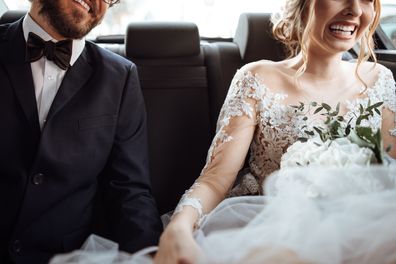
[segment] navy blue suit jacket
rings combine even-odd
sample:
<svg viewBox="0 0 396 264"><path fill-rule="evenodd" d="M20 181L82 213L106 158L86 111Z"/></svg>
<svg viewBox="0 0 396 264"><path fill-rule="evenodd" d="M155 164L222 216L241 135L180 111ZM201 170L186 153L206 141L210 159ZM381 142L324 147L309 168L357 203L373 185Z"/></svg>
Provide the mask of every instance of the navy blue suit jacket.
<svg viewBox="0 0 396 264"><path fill-rule="evenodd" d="M118 242L122 250L132 252L146 246L157 244L162 227L154 200L151 196L148 169L145 109L135 65L122 57L100 48L89 42L75 64L69 68L50 109L45 126L40 130L33 82L30 63L25 61L25 43L22 30L22 19L14 23L0 26L0 232L0 261L10 259L18 263L45 263L53 254L66 252L79 248L90 233L94 232Z"/></svg>

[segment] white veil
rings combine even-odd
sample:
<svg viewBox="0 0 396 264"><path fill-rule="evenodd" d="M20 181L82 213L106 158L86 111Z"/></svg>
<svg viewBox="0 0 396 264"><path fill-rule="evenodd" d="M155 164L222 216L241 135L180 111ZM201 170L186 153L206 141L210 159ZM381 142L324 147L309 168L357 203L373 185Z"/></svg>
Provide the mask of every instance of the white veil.
<svg viewBox="0 0 396 264"><path fill-rule="evenodd" d="M278 171L268 178L265 185L265 196L247 196L226 199L208 215L195 235L205 254L199 263L321 263L325 264L350 263L370 264L375 263L394 263L396 259L396 197L396 164L387 167L383 166L337 168L325 169L317 167L297 168ZM50 264L79 263L123 264L137 263L141 264L152 263L152 259L146 254L156 250L156 247L147 248L132 255L118 251L118 244L93 235L86 242L83 248L66 255L57 255Z"/></svg>
<svg viewBox="0 0 396 264"><path fill-rule="evenodd" d="M393 227L396 222L396 166L387 167L356 167L325 169L317 167L291 169L278 171L269 177L265 185L265 197L244 197L227 199L209 215L204 223L202 232L199 236L199 241L206 256L202 259L201 263L300 263L368 263L389 263L396 261L396 231Z"/></svg>

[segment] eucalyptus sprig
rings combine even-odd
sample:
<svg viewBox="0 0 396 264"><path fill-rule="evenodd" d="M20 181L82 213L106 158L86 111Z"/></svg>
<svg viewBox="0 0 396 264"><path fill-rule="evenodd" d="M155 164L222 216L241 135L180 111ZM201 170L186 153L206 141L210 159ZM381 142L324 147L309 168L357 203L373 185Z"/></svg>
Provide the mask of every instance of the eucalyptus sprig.
<svg viewBox="0 0 396 264"><path fill-rule="evenodd" d="M375 131L370 127L363 126L361 125L363 120L368 120L376 114L380 115L381 113L379 109L384 102L379 102L371 104L370 99L366 107L361 104L359 106L359 115L355 114L356 122L355 127L352 128L351 123L353 118L349 119L345 127L340 123L345 121L343 116L339 114L340 104L338 103L334 111L329 104L323 103L319 104L316 102L312 102L307 106L302 102L297 106L292 106L297 111L309 113L313 110L313 114L319 114L325 117L324 126L313 126L312 129L308 129L307 125L303 125L304 133L308 136L297 138L304 143L308 138L317 134L323 142L329 140L333 140L337 138L347 137L352 142L360 146L369 148L373 151L378 163L383 163L383 155L384 151L382 142L381 133L379 129ZM307 116L304 116L303 120L308 120Z"/></svg>

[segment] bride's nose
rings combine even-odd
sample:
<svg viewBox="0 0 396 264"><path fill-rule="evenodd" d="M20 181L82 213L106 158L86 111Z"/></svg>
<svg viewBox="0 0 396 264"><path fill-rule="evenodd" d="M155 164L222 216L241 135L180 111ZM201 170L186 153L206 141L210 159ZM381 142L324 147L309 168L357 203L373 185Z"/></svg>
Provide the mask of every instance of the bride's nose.
<svg viewBox="0 0 396 264"><path fill-rule="evenodd" d="M361 5L360 0L346 0L347 4L343 12L344 15L357 17L361 16L363 11Z"/></svg>

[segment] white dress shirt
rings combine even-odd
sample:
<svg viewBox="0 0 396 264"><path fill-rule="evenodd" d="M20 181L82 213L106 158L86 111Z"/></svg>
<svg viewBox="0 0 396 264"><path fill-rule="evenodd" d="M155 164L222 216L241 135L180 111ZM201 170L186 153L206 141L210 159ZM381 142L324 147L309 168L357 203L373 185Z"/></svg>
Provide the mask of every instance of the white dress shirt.
<svg viewBox="0 0 396 264"><path fill-rule="evenodd" d="M67 71L61 69L51 61L47 60L44 55L41 59L31 63L31 67L35 91L40 128L42 129L45 123L50 108L65 75ZM43 29L27 14L24 18L23 25L23 31L26 42L27 41L29 32L33 32L45 41L51 40L54 42L58 42ZM72 66L81 54L85 46L85 39L79 39L77 40L73 40L72 49L72 54L70 64Z"/></svg>

